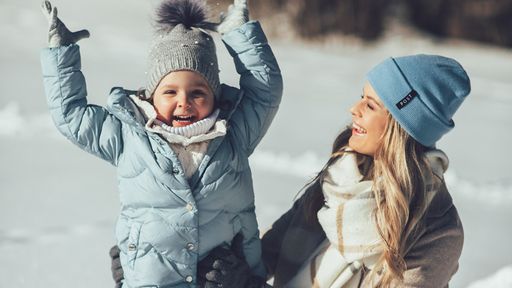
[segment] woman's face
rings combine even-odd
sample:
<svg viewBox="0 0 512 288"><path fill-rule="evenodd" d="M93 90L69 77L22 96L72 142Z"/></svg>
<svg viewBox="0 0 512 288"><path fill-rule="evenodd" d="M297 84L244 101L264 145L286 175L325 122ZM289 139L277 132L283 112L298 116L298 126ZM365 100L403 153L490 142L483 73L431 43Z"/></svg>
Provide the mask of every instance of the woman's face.
<svg viewBox="0 0 512 288"><path fill-rule="evenodd" d="M350 110L352 117L352 134L349 140L349 147L359 153L371 156L373 157L382 140L387 123L388 111L370 84L367 81L363 89L363 94L360 99Z"/></svg>
<svg viewBox="0 0 512 288"><path fill-rule="evenodd" d="M181 127L186 126L203 119L212 113L214 106L214 96L206 80L198 73L191 71L176 71L168 74L161 80L153 95L153 105L157 113L157 118L165 123L174 127Z"/></svg>

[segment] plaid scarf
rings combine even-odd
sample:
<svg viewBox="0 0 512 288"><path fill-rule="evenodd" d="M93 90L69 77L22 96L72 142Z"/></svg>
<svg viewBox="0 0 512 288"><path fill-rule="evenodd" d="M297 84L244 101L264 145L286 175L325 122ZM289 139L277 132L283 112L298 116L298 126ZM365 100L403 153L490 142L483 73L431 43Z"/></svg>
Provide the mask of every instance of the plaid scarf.
<svg viewBox="0 0 512 288"><path fill-rule="evenodd" d="M322 188L326 204L317 213L318 219L328 239L319 246L308 262L304 265L296 276L286 287L357 287L362 275L364 267L372 267L382 252L382 241L373 218L373 211L377 208L372 190L372 181L360 181L364 178L359 172L354 154L346 153L328 168L327 174L324 179Z"/></svg>

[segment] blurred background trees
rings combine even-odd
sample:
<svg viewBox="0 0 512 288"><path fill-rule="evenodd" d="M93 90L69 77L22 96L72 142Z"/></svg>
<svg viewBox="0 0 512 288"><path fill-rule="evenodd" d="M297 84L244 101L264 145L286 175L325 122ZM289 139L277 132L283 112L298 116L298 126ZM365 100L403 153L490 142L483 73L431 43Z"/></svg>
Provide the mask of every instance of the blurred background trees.
<svg viewBox="0 0 512 288"><path fill-rule="evenodd" d="M407 7L410 14L409 18L414 25L420 28L439 36L460 38L512 47L512 0L414 0L412 1L403 1Z"/></svg>
<svg viewBox="0 0 512 288"><path fill-rule="evenodd" d="M252 15L260 19L270 19L274 30L277 34L290 33L290 28L295 35L303 38L312 39L334 34L352 35L368 41L375 40L384 33L390 21L397 20L402 24L414 27L440 37L465 39L505 46L512 47L512 0L249 0ZM209 0L223 10L232 0ZM285 25L287 29L278 29Z"/></svg>

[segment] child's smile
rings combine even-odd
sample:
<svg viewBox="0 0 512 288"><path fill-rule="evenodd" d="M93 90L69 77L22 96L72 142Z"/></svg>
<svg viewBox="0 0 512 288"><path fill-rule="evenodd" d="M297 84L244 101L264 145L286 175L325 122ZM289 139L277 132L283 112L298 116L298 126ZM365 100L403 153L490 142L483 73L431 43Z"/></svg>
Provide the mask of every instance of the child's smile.
<svg viewBox="0 0 512 288"><path fill-rule="evenodd" d="M189 115L174 115L172 119L172 125L173 127L177 127L186 126L191 124L197 121L195 116Z"/></svg>
<svg viewBox="0 0 512 288"><path fill-rule="evenodd" d="M158 85L153 95L153 105L157 113L157 118L165 123L174 127L181 127L186 126L201 120L210 115L213 110L215 99L212 91L209 86L207 81L199 74L195 72L187 70L173 71L165 76Z"/></svg>

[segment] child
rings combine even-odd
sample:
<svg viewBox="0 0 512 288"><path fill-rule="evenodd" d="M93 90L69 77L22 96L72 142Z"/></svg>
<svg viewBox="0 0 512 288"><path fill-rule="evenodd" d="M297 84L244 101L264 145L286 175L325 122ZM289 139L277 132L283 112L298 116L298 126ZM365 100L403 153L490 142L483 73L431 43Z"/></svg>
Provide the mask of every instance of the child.
<svg viewBox="0 0 512 288"><path fill-rule="evenodd" d="M442 176L448 167L448 157L436 147L437 141L454 127L453 115L470 92L470 79L461 65L453 59L435 55L413 55L387 59L368 72L361 99L351 108L352 124L340 133L334 142L330 159L289 211L283 214L262 237L263 261L275 287L447 287L451 278L457 270L464 239L462 224ZM211 253L214 259L200 264L200 277L205 277L209 286L229 287L228 279L238 279L247 273L236 266L221 265L226 259L237 254L221 247L222 252ZM224 277L216 279L210 276L219 274Z"/></svg>
<svg viewBox="0 0 512 288"><path fill-rule="evenodd" d="M219 27L205 21L206 9L200 0L166 0L158 10L158 31L149 53L146 88L134 95L122 88L113 88L106 108L87 104L85 79L80 69L79 47L74 42L88 36L88 32L71 33L57 17L57 10L46 0L42 6L50 21L49 48L42 51L42 64L47 100L53 120L61 133L81 148L117 166L121 206L116 232L125 278L124 287L189 287L197 284L196 273L197 262L213 248L223 243L229 243L236 233L243 233L243 250L253 273L263 276L265 272L260 260L261 250L255 212L251 173L248 163L248 158L267 130L278 108L282 93L282 79L278 65L258 22L249 22L246 0L237 0ZM239 89L219 83L219 73L214 41L206 30L217 27L241 77Z"/></svg>

